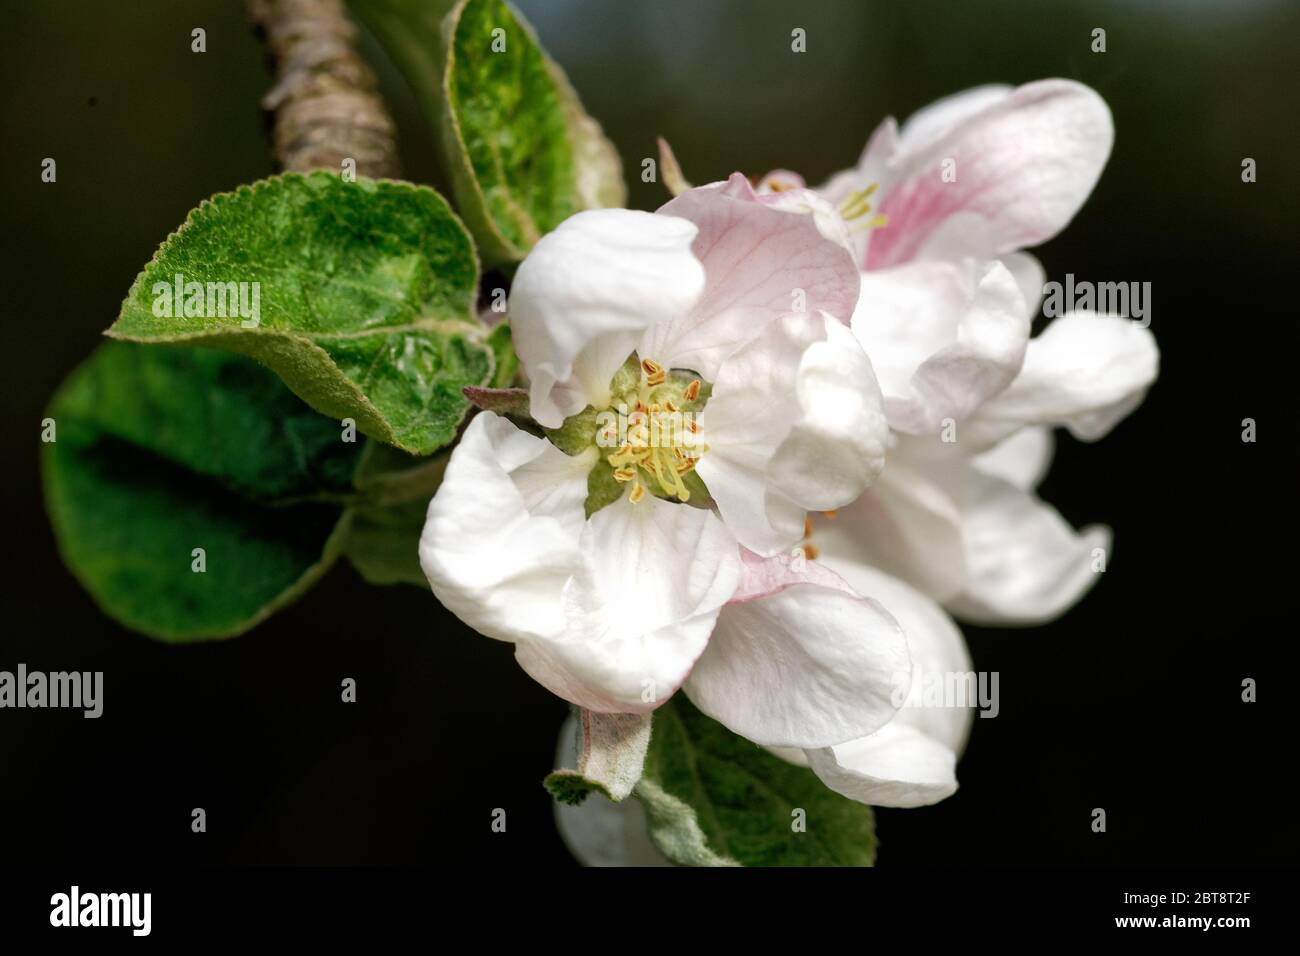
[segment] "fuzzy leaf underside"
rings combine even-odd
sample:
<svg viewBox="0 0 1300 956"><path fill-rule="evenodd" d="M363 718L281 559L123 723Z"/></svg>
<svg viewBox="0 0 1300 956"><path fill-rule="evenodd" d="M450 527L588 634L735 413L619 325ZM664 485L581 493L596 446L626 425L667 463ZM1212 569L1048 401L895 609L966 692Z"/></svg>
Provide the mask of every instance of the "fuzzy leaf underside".
<svg viewBox="0 0 1300 956"><path fill-rule="evenodd" d="M810 770L789 764L702 714L679 693L654 712L654 722L642 780L634 791L647 810L651 839L671 861L684 865L805 866L869 866L874 864L876 842L872 809L832 792ZM803 811L803 833L794 827L798 809Z"/></svg>
<svg viewBox="0 0 1300 956"><path fill-rule="evenodd" d="M543 784L559 802L573 805L580 804L590 793L597 792L615 802L620 802L630 795L641 777L651 732L651 716L647 714L604 714L582 709L575 728L579 736L577 769L559 769L546 777Z"/></svg>

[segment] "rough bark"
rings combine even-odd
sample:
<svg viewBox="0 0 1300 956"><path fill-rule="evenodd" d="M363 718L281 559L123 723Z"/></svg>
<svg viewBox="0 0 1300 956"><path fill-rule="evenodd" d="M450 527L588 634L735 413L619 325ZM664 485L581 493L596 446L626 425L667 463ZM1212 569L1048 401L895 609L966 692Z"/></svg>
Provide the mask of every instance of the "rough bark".
<svg viewBox="0 0 1300 956"><path fill-rule="evenodd" d="M276 83L262 99L262 107L274 114L273 156L285 170L302 171L321 168L340 172L346 159L355 160L357 174L372 177L395 177L400 174L394 123L378 93L374 74L353 47L356 28L348 18L342 0L248 0L249 18L261 29L267 47L275 63Z"/></svg>

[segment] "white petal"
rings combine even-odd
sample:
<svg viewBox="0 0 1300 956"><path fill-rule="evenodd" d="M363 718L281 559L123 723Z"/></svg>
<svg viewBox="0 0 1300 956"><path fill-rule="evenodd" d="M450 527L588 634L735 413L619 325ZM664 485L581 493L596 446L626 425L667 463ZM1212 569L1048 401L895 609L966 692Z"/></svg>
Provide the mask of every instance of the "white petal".
<svg viewBox="0 0 1300 956"><path fill-rule="evenodd" d="M734 594L741 575L739 552L734 538L712 512L647 496L634 505L626 497L596 512L584 527L580 541L581 565L564 591L565 630L546 639L519 644L515 656L530 675L567 700L596 711L608 713L643 713L654 709L681 686L708 641L721 607Z"/></svg>
<svg viewBox="0 0 1300 956"><path fill-rule="evenodd" d="M847 327L823 313L826 339L807 348L800 361L796 381L796 399L801 414L775 454L770 474L777 491L810 510L830 510L852 501L879 476L883 469L889 429L882 407L880 390L868 357Z"/></svg>
<svg viewBox="0 0 1300 956"><path fill-rule="evenodd" d="M819 747L839 743L873 732L891 719L899 705L890 701L896 676L908 674L910 665L905 641L894 619L872 600L858 595L827 569L786 557L763 559L746 554L747 579L736 600L724 607L709 645L693 670L685 691L700 710L751 741L771 747Z"/></svg>
<svg viewBox="0 0 1300 956"><path fill-rule="evenodd" d="M834 518L815 517L813 542L828 562L843 560L869 564L905 580L940 602L956 597L967 585L966 549L962 531L962 516L956 499L924 468L909 460L903 442L892 453L879 482L853 503L838 510Z"/></svg>
<svg viewBox="0 0 1300 956"><path fill-rule="evenodd" d="M977 267L972 260L957 263L916 263L878 273L864 273L862 294L852 322L853 331L869 355L881 365L886 411L891 427L909 434L937 434L948 419L959 423L1010 384L1022 365L1030 328L1027 309L1016 278L998 261Z"/></svg>
<svg viewBox="0 0 1300 956"><path fill-rule="evenodd" d="M1020 289L1026 308L1026 313L1031 323L1038 312L1040 303L1043 297L1046 275L1040 261L1030 253L1018 252L1003 256L1000 261L1011 272Z"/></svg>
<svg viewBox="0 0 1300 956"><path fill-rule="evenodd" d="M518 268L511 291L509 313L515 347L531 383L532 414L543 426L558 427L564 418L591 404L601 408L607 403L609 381L634 349L646 330L690 312L704 288L704 268L690 250L698 229L685 219L621 209L600 209L577 213L541 239Z"/></svg>
<svg viewBox="0 0 1300 956"><path fill-rule="evenodd" d="M1037 624L1054 618L1078 600L1101 576L1095 565L1097 548L1109 553L1110 531L1102 526L1092 526L1077 535L1057 512L1020 487L972 467L964 484L968 494L961 510L970 576L966 592L945 604L954 614L977 623Z"/></svg>
<svg viewBox="0 0 1300 956"><path fill-rule="evenodd" d="M970 706L926 706L925 675L963 675L971 673L971 663L959 630L937 605L903 583L864 565L823 558L830 568L843 574L856 588L871 594L897 618L907 638L912 664L912 682L904 706L888 724L876 733L841 745L807 751L808 762L816 774L834 790L860 802L882 806L909 807L933 804L956 791L955 765L968 737L972 716Z"/></svg>
<svg viewBox="0 0 1300 956"><path fill-rule="evenodd" d="M1158 373L1159 354L1153 334L1130 319L1075 311L1059 317L1029 343L1022 371L1006 390L982 407L965 434L984 447L1027 424L1065 425L1081 440L1097 440L1140 403Z"/></svg>
<svg viewBox="0 0 1300 956"><path fill-rule="evenodd" d="M573 458L492 413L476 415L452 455L442 485L430 503L419 547L421 564L437 598L463 621L484 635L511 642L561 633L565 627L561 596L566 581L578 566L578 541L587 489L587 476L597 457L595 448Z"/></svg>
<svg viewBox="0 0 1300 956"><path fill-rule="evenodd" d="M790 314L768 325L755 339L728 359L718 374L710 400L699 420L708 449L697 467L728 526L745 547L769 555L793 547L801 538L806 510L829 510L854 500L875 479L883 465L888 432L871 363L848 329L825 313L818 315Z"/></svg>
<svg viewBox="0 0 1300 956"><path fill-rule="evenodd" d="M885 396L905 397L909 392L911 379L917 369L928 357L956 340L959 323L969 306L975 290L974 270L964 264L925 260L862 274L860 295L851 322L852 329L871 359Z"/></svg>
<svg viewBox="0 0 1300 956"><path fill-rule="evenodd" d="M931 805L951 796L957 790L956 757L953 751L916 729L903 724L890 724L874 735L832 748L808 751L809 766L829 788L847 797L869 805L906 808Z"/></svg>
<svg viewBox="0 0 1300 956"><path fill-rule="evenodd" d="M1039 426L1022 428L992 448L973 457L972 464L986 474L1001 478L1026 491L1032 491L1039 484L1049 468L1054 448L1054 438L1049 428Z"/></svg>

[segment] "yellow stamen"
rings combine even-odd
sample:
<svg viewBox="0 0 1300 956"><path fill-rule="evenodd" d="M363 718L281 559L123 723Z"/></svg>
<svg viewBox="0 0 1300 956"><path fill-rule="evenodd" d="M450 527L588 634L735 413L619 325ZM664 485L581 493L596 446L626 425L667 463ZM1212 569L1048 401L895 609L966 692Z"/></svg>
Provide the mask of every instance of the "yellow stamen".
<svg viewBox="0 0 1300 956"><path fill-rule="evenodd" d="M657 488L655 494L687 502L691 495L682 477L694 468L707 447L698 436L701 430L692 412L684 412L678 403L696 401L703 386L699 379L692 380L683 390L676 382L668 383L667 367L651 359L642 359L641 364L642 378L635 390L629 389L621 398L622 406L635 405L635 410L628 415L625 443L615 452L606 456L617 481L634 483L630 499L635 503L643 498L648 488ZM643 483L642 471L654 477L654 484Z"/></svg>
<svg viewBox="0 0 1300 956"><path fill-rule="evenodd" d="M862 218L872 211L872 206L868 199L878 188L879 183L874 183L863 189L851 193L843 200L838 208L839 213L844 220L851 222L853 230L880 228L887 225L887 218L882 215L877 215L869 219ZM863 220L857 223L852 220Z"/></svg>

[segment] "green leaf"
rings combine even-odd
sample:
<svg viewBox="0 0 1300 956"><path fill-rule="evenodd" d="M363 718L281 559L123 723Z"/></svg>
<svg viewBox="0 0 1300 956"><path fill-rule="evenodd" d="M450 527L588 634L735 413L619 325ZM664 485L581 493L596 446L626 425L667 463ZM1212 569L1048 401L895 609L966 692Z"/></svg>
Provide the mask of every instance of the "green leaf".
<svg viewBox="0 0 1300 956"><path fill-rule="evenodd" d="M519 359L513 348L512 333L508 323L502 322L491 329L487 342L494 355L495 368L493 377L490 383L491 387L498 389L510 388L514 382L519 369Z"/></svg>
<svg viewBox="0 0 1300 956"><path fill-rule="evenodd" d="M585 111L563 71L543 52L531 27L502 0L351 0L351 7L374 32L405 75L437 128L458 208L475 237L486 265L515 264L539 238L573 213L588 208L624 205L627 197L618 154L597 123Z"/></svg>
<svg viewBox="0 0 1300 956"><path fill-rule="evenodd" d="M251 356L275 370L293 391L324 415L353 419L364 434L415 453L427 454L451 441L468 408L461 389L490 382L495 371L494 349L473 310L478 276L472 242L445 202L433 190L399 182L359 180L350 183L328 172L276 176L202 203L164 243L133 284L109 336L144 343L186 343L221 348ZM243 315L215 294L239 291L227 283L246 283ZM194 304L203 315L185 315ZM180 275L182 295L174 293Z"/></svg>
<svg viewBox="0 0 1300 956"><path fill-rule="evenodd" d="M762 748L734 734L693 707L680 693L654 711L654 724L642 780L635 792L646 808L651 838L667 858L683 865L811 866L870 866L874 863L876 843L872 810L831 791L810 770L786 763ZM803 810L804 832L796 832L796 810Z"/></svg>
<svg viewBox="0 0 1300 956"><path fill-rule="evenodd" d="M56 393L47 414L55 420L56 440L41 447L46 503L64 562L106 613L129 627L164 640L178 642L231 636L247 630L303 593L337 557L346 529L345 508L360 455L360 445L344 441L341 426L304 406L270 371L243 357L217 351L107 343L73 373ZM195 572L198 548L203 549L204 572Z"/></svg>
<svg viewBox="0 0 1300 956"><path fill-rule="evenodd" d="M349 561L367 582L378 585L408 584L427 589L429 585L420 565L418 547L428 507L428 499L408 501L386 507L364 506L353 509L350 529L345 552Z"/></svg>
<svg viewBox="0 0 1300 956"><path fill-rule="evenodd" d="M419 563L418 547L429 503L440 484L451 454L447 449L430 458L414 458L388 446L373 443L367 450L356 480L361 497L351 510L350 530L345 548L347 559L369 583L378 585L411 584L426 589L430 587Z"/></svg>

